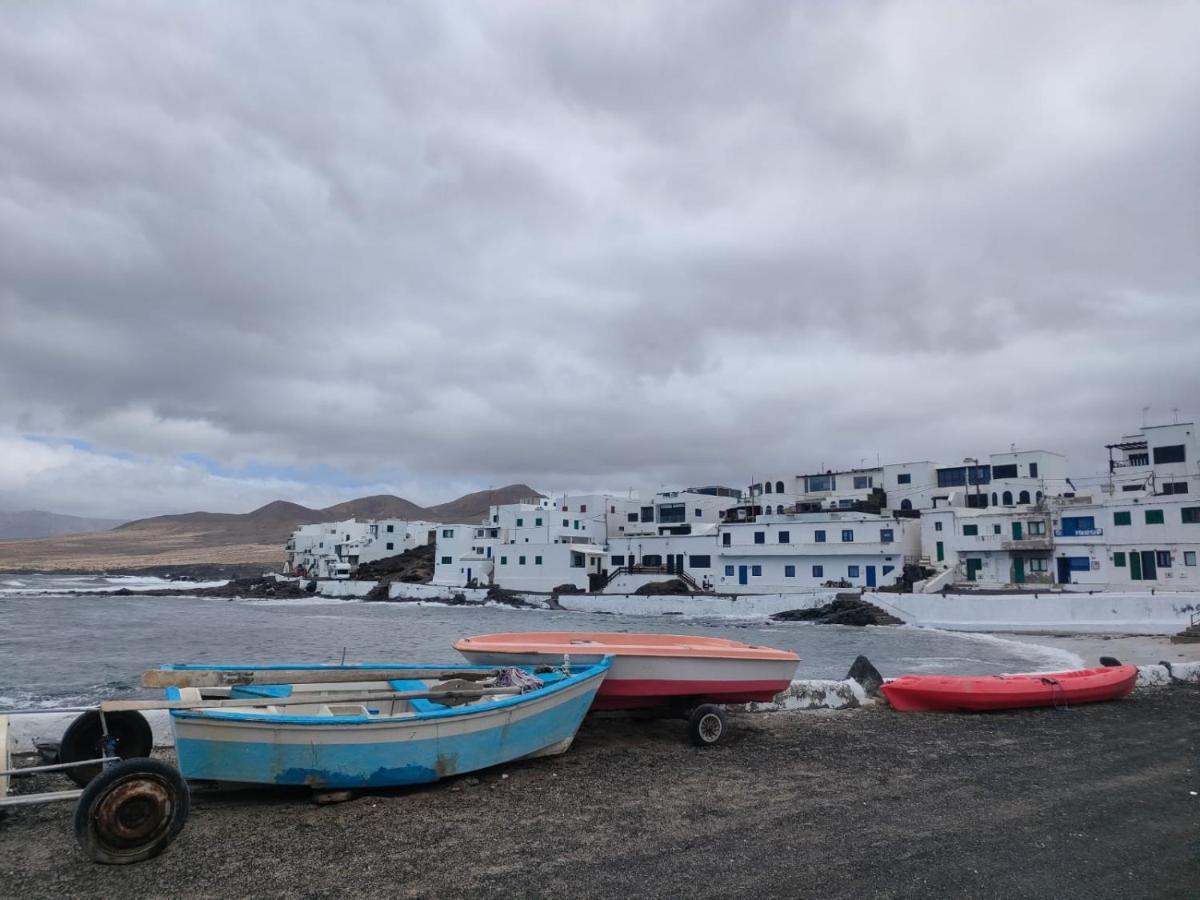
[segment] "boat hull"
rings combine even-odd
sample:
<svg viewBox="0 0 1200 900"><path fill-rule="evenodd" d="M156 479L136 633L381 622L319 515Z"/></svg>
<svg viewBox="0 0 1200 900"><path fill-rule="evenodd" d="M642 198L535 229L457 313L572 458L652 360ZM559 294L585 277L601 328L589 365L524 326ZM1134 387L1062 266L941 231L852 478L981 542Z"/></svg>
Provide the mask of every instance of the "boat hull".
<svg viewBox="0 0 1200 900"><path fill-rule="evenodd" d="M921 676L908 675L884 684L881 691L895 709L903 711L987 711L1049 706L1059 706L1112 700L1127 696L1135 686L1138 669L1134 666L1118 666L1055 673L970 677Z"/></svg>
<svg viewBox="0 0 1200 900"><path fill-rule="evenodd" d="M594 710L639 709L705 703L727 704L770 701L791 684L798 660L794 654L705 639L686 638L697 645L688 655L666 655L677 652L664 643L659 650L642 646L635 651L618 643L606 644L597 649L568 645L564 647L520 648L518 639L511 648L485 646L477 639L467 639L454 645L471 663L489 665L561 665L566 648L572 664L588 665L611 654L611 668L593 703ZM613 639L669 638L673 636L611 635ZM738 648L758 652L729 657L715 656L719 652L735 652Z"/></svg>
<svg viewBox="0 0 1200 900"><path fill-rule="evenodd" d="M329 721L328 717L278 716L238 713L173 712L172 717L180 770L187 779L344 789L400 786L426 783L524 758L566 752L607 671L602 665L593 674L560 686L469 708L453 708L408 718L390 717L374 721Z"/></svg>

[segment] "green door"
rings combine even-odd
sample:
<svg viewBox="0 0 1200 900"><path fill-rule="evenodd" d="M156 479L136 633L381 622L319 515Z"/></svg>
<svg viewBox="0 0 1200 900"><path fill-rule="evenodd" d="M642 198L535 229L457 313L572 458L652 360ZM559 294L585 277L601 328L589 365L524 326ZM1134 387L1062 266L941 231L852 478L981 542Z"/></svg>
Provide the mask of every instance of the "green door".
<svg viewBox="0 0 1200 900"><path fill-rule="evenodd" d="M978 559L968 558L966 572L968 581L975 581L978 573L982 567L982 560Z"/></svg>
<svg viewBox="0 0 1200 900"><path fill-rule="evenodd" d="M1018 521L1014 521L1012 524L1012 539L1015 541L1021 541L1023 536L1022 527L1022 523Z"/></svg>
<svg viewBox="0 0 1200 900"><path fill-rule="evenodd" d="M936 544L936 561L940 562L944 561L944 546L943 542L939 541Z"/></svg>
<svg viewBox="0 0 1200 900"><path fill-rule="evenodd" d="M1142 580L1141 561L1140 555L1136 550L1129 553L1130 568L1132 580Z"/></svg>
<svg viewBox="0 0 1200 900"><path fill-rule="evenodd" d="M1021 556L1014 559L1014 583L1021 584L1025 582L1024 560ZM1019 523L1014 523L1014 532L1019 531Z"/></svg>
<svg viewBox="0 0 1200 900"><path fill-rule="evenodd" d="M1144 580L1156 580L1157 578L1155 555L1155 551L1141 551L1141 569L1143 574Z"/></svg>

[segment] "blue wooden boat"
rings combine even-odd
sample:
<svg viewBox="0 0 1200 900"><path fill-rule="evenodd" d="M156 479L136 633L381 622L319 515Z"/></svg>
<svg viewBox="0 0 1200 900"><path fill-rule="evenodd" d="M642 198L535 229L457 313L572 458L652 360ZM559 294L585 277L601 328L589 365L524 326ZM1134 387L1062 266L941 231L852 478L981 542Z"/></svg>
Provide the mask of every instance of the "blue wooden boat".
<svg viewBox="0 0 1200 900"><path fill-rule="evenodd" d="M562 753L568 749L610 666L609 657L597 663L545 671L545 667L399 666L394 664L245 666L165 666L153 673L183 686L167 686L179 768L186 779L344 789L420 784L520 759ZM286 676L296 679L295 683L270 683L272 677Z"/></svg>

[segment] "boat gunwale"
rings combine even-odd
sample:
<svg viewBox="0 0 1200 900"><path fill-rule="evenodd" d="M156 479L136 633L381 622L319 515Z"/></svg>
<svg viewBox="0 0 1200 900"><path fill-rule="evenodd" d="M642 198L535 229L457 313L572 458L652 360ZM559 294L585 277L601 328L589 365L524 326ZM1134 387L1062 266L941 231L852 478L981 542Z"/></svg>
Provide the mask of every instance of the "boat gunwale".
<svg viewBox="0 0 1200 900"><path fill-rule="evenodd" d="M688 646L673 646L669 643L636 643L619 639L634 636L617 633L583 632L514 632L479 635L460 639L451 646L461 653L491 653L515 656L520 655L566 656L599 654L621 657L654 657L773 662L799 662L800 656L792 651L746 644L728 639L689 635L663 634L640 634L635 636L661 639L677 639ZM564 636L578 633L577 643L569 639L538 641L539 636ZM601 635L612 640L598 641L593 638Z"/></svg>
<svg viewBox="0 0 1200 900"><path fill-rule="evenodd" d="M610 669L612 656L605 656L601 661L583 667L568 677L525 693L501 697L481 703L433 710L408 711L392 715L321 716L258 712L242 712L228 709L208 710L170 710L171 718L204 722L249 722L282 726L345 726L349 725L408 726L444 719L453 719L494 712L548 698L576 687L586 686L592 679L602 680ZM478 666L479 669L494 670L496 666ZM168 688L168 696L178 688ZM391 701L383 699L376 702L386 703ZM440 668L435 665L420 668ZM314 699L313 704L320 703L320 699Z"/></svg>

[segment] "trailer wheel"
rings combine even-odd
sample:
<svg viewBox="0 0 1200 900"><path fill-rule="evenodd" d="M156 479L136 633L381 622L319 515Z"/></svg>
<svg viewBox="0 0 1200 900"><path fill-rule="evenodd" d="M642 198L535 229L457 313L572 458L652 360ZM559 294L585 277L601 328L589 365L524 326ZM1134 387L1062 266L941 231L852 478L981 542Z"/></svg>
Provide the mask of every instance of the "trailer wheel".
<svg viewBox="0 0 1200 900"><path fill-rule="evenodd" d="M104 757L104 740L99 711L90 711L82 714L72 721L63 735L59 751L59 757L62 763L80 762ZM153 745L152 729L144 716L135 711L105 713L109 732L116 742L116 755L123 760L150 756ZM101 772L102 764L97 764L78 766L65 770L67 776L79 786L84 787Z"/></svg>
<svg viewBox="0 0 1200 900"><path fill-rule="evenodd" d="M703 704L692 711L689 720L689 735L694 746L712 746L720 740L724 733L726 725L724 714L718 706L711 704Z"/></svg>
<svg viewBox="0 0 1200 900"><path fill-rule="evenodd" d="M74 822L76 840L85 854L95 862L111 865L122 865L140 862L158 855L173 841L185 824L190 810L190 796L186 783L177 769L159 760L147 758L118 762L107 768L85 788L76 808Z"/></svg>

